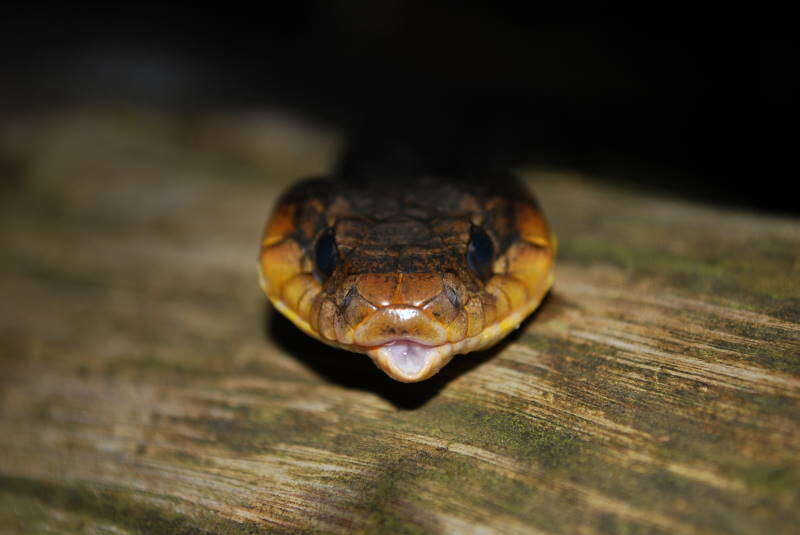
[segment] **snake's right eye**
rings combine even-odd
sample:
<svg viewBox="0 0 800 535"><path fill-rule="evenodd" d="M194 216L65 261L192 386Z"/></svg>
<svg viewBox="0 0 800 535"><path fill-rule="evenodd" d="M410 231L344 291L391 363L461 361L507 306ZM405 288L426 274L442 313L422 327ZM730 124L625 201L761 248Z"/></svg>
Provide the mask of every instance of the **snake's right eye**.
<svg viewBox="0 0 800 535"><path fill-rule="evenodd" d="M316 243L314 250L314 258L317 270L322 279L326 279L331 276L336 266L338 258L338 252L333 234L332 229L328 229L321 234Z"/></svg>

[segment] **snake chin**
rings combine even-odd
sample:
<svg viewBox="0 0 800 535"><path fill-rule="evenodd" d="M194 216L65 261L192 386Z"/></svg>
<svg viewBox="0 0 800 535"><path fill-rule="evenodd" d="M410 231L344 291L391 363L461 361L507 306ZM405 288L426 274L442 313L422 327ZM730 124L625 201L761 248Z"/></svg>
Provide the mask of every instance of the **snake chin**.
<svg viewBox="0 0 800 535"><path fill-rule="evenodd" d="M451 344L445 344L437 346L429 346L406 340L400 340L387 343L372 349L367 352L377 366L394 379L403 382L417 382L427 379L439 371L453 356L453 349Z"/></svg>

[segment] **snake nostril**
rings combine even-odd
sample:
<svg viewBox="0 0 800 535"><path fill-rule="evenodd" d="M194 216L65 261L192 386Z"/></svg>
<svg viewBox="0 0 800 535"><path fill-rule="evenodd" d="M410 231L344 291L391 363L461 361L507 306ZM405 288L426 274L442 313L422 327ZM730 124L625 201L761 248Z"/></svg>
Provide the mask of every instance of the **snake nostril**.
<svg viewBox="0 0 800 535"><path fill-rule="evenodd" d="M339 306L339 310L344 320L350 327L354 328L376 311L376 307L364 299L355 287L351 287L341 301Z"/></svg>
<svg viewBox="0 0 800 535"><path fill-rule="evenodd" d="M351 302L356 292L355 286L351 286L350 288L342 300L340 306L341 309L347 309Z"/></svg>
<svg viewBox="0 0 800 535"><path fill-rule="evenodd" d="M462 306L458 295L456 291L452 286L445 284L444 289L445 294L453 306L454 308L458 309Z"/></svg>

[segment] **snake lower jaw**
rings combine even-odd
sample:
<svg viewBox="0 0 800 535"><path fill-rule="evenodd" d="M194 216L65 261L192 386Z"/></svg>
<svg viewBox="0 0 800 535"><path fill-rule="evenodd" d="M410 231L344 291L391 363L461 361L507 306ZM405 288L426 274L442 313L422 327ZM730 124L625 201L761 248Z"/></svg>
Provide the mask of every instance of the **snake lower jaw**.
<svg viewBox="0 0 800 535"><path fill-rule="evenodd" d="M406 340L400 340L387 343L371 349L366 352L373 360L377 366L395 380L403 382L418 382L429 378L440 370L443 366L449 362L455 353L453 344L447 343L436 346L429 346Z"/></svg>
<svg viewBox="0 0 800 535"><path fill-rule="evenodd" d="M531 291L526 301L502 319L487 326L475 336L465 338L452 342L425 344L418 340L399 338L367 341L362 345L349 341L326 337L315 331L303 317L281 299L270 296L271 301L277 309L305 333L331 346L358 353L367 354L380 369L395 380L408 383L423 381L433 376L456 355L487 349L502 339L510 332L516 329L529 314L538 306L553 283L552 263L545 275L538 281L539 285ZM268 290L262 275L262 287Z"/></svg>

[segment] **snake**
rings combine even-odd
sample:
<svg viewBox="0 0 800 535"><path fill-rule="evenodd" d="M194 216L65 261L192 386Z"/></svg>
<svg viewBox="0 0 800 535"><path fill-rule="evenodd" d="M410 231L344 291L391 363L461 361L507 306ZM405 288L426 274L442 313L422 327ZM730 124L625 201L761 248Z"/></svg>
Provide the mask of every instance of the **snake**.
<svg viewBox="0 0 800 535"><path fill-rule="evenodd" d="M300 181L289 188L279 199L264 228L258 263L260 286L275 308L306 334L330 346L369 356L390 378L407 383L429 379L456 355L486 349L503 339L537 308L553 284L556 238L534 196L515 176L504 172L461 176L414 175L367 180L334 174Z"/></svg>

